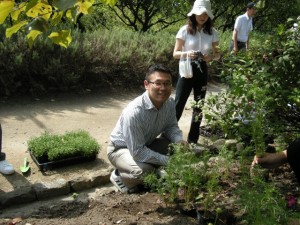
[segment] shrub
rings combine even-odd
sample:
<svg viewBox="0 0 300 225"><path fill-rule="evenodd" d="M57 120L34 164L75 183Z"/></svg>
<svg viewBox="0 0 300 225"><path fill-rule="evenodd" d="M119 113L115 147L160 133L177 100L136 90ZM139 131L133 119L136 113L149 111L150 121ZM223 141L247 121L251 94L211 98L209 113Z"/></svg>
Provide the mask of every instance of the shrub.
<svg viewBox="0 0 300 225"><path fill-rule="evenodd" d="M276 34L272 36L267 36L264 44L257 48L247 51L244 53L240 52L236 57L229 57L224 61L222 77L229 87L225 94L221 93L208 100L204 112L209 124L216 124L223 129L227 135L235 138L239 138L245 136L253 136L252 140L257 150L263 148L263 144L258 142L264 139L261 135L276 136L280 136L288 131L290 137L297 135L300 127L300 115L299 86L300 82L299 49L300 46L298 41L299 33L290 29L291 23L287 22L286 26L280 25Z"/></svg>
<svg viewBox="0 0 300 225"><path fill-rule="evenodd" d="M4 39L0 44L0 96L9 96L27 93L35 96L50 92L79 91L87 88L92 89L99 90L99 88L135 88L141 85L144 78L147 67L154 62L160 62L165 64L171 68L175 65L177 70L177 61L172 59L172 52L175 41L175 37L166 32L161 32L158 36L151 33L139 33L121 28L108 30L101 29L91 32L81 33L74 31L72 36L73 40L69 47L65 49L52 43L47 39L38 38L31 50L28 46L25 38L17 34L10 39Z"/></svg>

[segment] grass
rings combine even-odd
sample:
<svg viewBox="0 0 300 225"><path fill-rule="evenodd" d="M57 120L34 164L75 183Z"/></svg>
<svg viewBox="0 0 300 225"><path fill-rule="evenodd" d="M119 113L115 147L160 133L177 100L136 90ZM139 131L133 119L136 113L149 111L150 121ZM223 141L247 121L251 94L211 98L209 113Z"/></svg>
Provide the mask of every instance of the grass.
<svg viewBox="0 0 300 225"><path fill-rule="evenodd" d="M95 156L99 153L100 147L96 140L91 137L88 132L81 130L77 131L73 131L64 133L66 134L61 135L45 133L38 137L31 138L28 142L28 148L37 159L44 162L55 161L69 158L74 157L82 156L87 158Z"/></svg>

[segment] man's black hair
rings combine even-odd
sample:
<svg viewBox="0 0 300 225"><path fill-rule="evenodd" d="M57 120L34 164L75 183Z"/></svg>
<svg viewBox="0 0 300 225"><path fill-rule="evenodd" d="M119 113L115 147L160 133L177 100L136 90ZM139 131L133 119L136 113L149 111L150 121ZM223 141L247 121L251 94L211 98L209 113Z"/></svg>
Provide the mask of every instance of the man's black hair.
<svg viewBox="0 0 300 225"><path fill-rule="evenodd" d="M246 7L250 9L255 7L255 3L254 2L250 2L246 5L248 6Z"/></svg>
<svg viewBox="0 0 300 225"><path fill-rule="evenodd" d="M170 74L171 78L172 77L172 73L170 69L162 64L155 64L153 65L152 65L149 67L145 77L145 80L148 80L149 76L155 72L158 71L156 72L161 72Z"/></svg>

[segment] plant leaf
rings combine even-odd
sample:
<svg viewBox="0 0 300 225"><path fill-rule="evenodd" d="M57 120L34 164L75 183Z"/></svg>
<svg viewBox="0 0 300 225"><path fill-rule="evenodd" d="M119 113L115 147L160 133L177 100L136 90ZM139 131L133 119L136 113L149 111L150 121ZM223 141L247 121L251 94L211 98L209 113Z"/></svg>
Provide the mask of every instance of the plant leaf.
<svg viewBox="0 0 300 225"><path fill-rule="evenodd" d="M22 21L18 23L11 27L6 29L6 37L9 38L15 33L18 32L18 31L20 28L28 23L27 21Z"/></svg>
<svg viewBox="0 0 300 225"><path fill-rule="evenodd" d="M54 0L53 3L53 5L57 8L62 11L64 11L71 8L76 4L77 0Z"/></svg>
<svg viewBox="0 0 300 225"><path fill-rule="evenodd" d="M277 31L278 35L282 35L284 32L284 25L283 24L279 24L278 29L277 27Z"/></svg>
<svg viewBox="0 0 300 225"><path fill-rule="evenodd" d="M15 4L14 1L0 1L0 24L2 24L5 20L9 14L13 9Z"/></svg>
<svg viewBox="0 0 300 225"><path fill-rule="evenodd" d="M62 30L58 32L53 32L48 36L54 43L62 46L63 47L67 48L70 43L72 40L71 34L71 30Z"/></svg>
<svg viewBox="0 0 300 225"><path fill-rule="evenodd" d="M80 13L81 12L78 12L76 8L71 9L67 10L66 15L66 16L71 22L76 23L78 16Z"/></svg>
<svg viewBox="0 0 300 225"><path fill-rule="evenodd" d="M25 11L26 13L37 4L38 4L39 0L31 0L27 3Z"/></svg>
<svg viewBox="0 0 300 225"><path fill-rule="evenodd" d="M41 34L43 32L36 30L31 30L27 36L30 49L32 47L33 43L37 36Z"/></svg>
<svg viewBox="0 0 300 225"><path fill-rule="evenodd" d="M55 26L56 25L60 22L62 17L63 17L64 12L62 11L58 12L54 12L50 20L51 24Z"/></svg>
<svg viewBox="0 0 300 225"><path fill-rule="evenodd" d="M116 5L114 4L116 4L118 0L101 0L102 2L111 6L112 7Z"/></svg>
<svg viewBox="0 0 300 225"><path fill-rule="evenodd" d="M22 3L18 5L18 7L15 11L11 12L11 15L12 19L16 21L17 19L18 21L18 18L21 12L25 11L25 7L26 5L23 1Z"/></svg>
<svg viewBox="0 0 300 225"><path fill-rule="evenodd" d="M92 7L92 2L86 1L82 2L82 1L79 2L75 4L79 7L78 8L77 7L78 11L84 14L86 14L90 13L91 5Z"/></svg>
<svg viewBox="0 0 300 225"><path fill-rule="evenodd" d="M47 20L42 17L39 17L35 18L32 22L31 21L28 25L29 30L37 30L43 32L47 31L49 29L49 25Z"/></svg>
<svg viewBox="0 0 300 225"><path fill-rule="evenodd" d="M35 18L39 16L40 16L47 20L50 18L52 12L52 8L49 4L42 2L40 2L36 4L26 12L26 15L29 17Z"/></svg>

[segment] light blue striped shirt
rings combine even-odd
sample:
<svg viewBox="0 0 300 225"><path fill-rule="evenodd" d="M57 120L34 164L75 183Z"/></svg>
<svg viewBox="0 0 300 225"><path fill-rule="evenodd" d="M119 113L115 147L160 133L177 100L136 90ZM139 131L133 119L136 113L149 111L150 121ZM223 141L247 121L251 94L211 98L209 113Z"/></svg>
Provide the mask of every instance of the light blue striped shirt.
<svg viewBox="0 0 300 225"><path fill-rule="evenodd" d="M168 139L173 143L175 143L182 140L182 133L178 126L175 110L175 104L174 99L170 97L161 107L159 110L152 104L147 91L146 92L129 103L127 107L123 111L114 129L111 134L110 139L116 147L124 147L128 148L132 156L135 161L150 163L158 165L166 165L168 160L168 156L163 155L154 151L147 147L147 145L151 144L157 136L163 132Z"/></svg>

